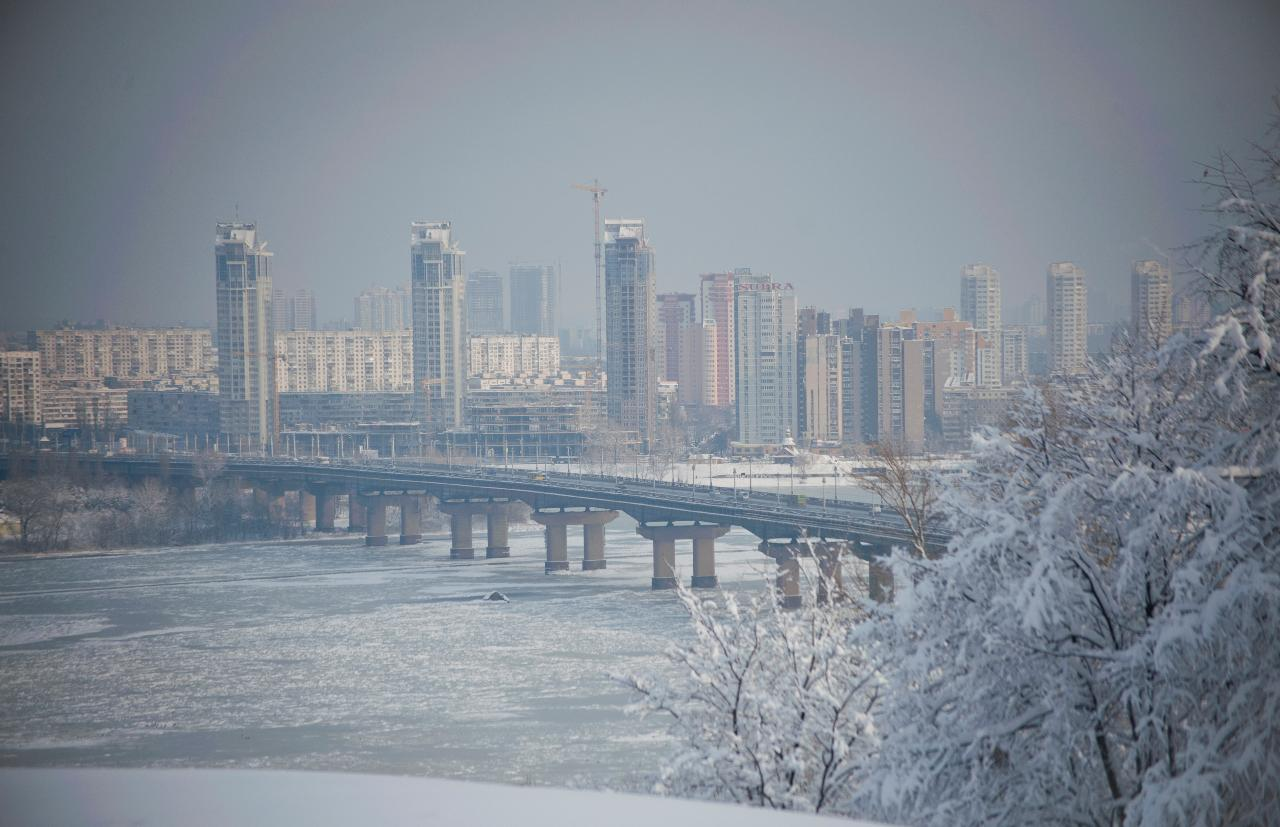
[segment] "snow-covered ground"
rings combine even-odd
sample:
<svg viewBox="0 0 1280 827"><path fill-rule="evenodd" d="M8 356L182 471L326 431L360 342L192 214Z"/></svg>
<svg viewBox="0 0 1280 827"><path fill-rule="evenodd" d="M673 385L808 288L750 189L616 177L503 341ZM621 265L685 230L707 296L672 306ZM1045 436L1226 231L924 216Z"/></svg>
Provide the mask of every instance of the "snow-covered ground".
<svg viewBox="0 0 1280 827"><path fill-rule="evenodd" d="M860 822L728 805L612 793L483 784L431 779L348 774L225 770L51 770L0 769L0 826L61 827L74 824L202 827L206 825L401 825L453 827L603 825L611 827L730 827L782 827L810 825L866 825Z"/></svg>
<svg viewBox="0 0 1280 827"><path fill-rule="evenodd" d="M542 535L536 526L513 528L510 560L449 561L447 539L436 536L418 546L365 549L360 538L157 550L119 554L0 559L0 766L76 766L251 767L396 773L536 784L645 789L669 751L664 722L625 714L630 698L608 675L663 667L663 648L688 632L687 621L672 593L650 593L651 545L634 534L634 523L622 516L607 528L607 571L545 576ZM718 542L719 573L728 589L760 589L773 564L756 551L756 539L737 529ZM496 589L510 596L510 603L479 600ZM687 577L690 551L682 546L677 555ZM580 534L574 533L570 557L580 555Z"/></svg>

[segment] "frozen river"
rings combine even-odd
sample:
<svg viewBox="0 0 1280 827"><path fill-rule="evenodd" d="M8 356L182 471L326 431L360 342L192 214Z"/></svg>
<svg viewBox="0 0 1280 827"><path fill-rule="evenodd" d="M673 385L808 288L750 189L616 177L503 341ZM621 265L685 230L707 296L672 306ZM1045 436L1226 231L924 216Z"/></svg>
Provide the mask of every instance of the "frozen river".
<svg viewBox="0 0 1280 827"><path fill-rule="evenodd" d="M37 559L0 558L0 766L225 766L350 770L563 785L636 787L654 774L668 752L664 721L626 715L629 697L608 675L665 668L663 649L687 633L687 622L674 594L650 592L651 548L625 516L608 527L606 571L547 576L539 527L512 527L510 560L450 561L445 537L429 537L421 546L365 549L359 536L307 541L202 547ZM719 573L726 588L759 589L771 563L756 551L756 540L737 528L718 543ZM511 603L481 601L493 589L509 595ZM691 565L687 548L678 551L683 579ZM581 557L579 531L571 535L571 556Z"/></svg>

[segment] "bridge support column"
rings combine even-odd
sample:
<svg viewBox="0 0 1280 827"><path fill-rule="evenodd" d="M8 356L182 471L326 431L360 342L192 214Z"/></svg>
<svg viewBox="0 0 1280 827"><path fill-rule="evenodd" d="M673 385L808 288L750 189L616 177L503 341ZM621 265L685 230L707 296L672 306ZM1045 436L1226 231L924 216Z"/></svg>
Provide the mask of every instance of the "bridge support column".
<svg viewBox="0 0 1280 827"><path fill-rule="evenodd" d="M366 546L383 546L387 545L386 520L386 498L375 496L366 499L366 514L367 518L366 537Z"/></svg>
<svg viewBox="0 0 1280 827"><path fill-rule="evenodd" d="M842 601L845 597L841 559L842 546L837 543L823 543L815 547L818 563L817 605L822 605Z"/></svg>
<svg viewBox="0 0 1280 827"><path fill-rule="evenodd" d="M333 532L335 528L336 498L332 492L315 492L313 503L316 530L323 532Z"/></svg>
<svg viewBox="0 0 1280 827"><path fill-rule="evenodd" d="M714 588L718 586L718 579L715 573L714 540L728 532L729 526L694 524L690 525L639 525L636 532L653 542L653 573L651 586L655 590L675 588L675 542L686 540L692 540L694 557L691 584L693 588Z"/></svg>
<svg viewBox="0 0 1280 827"><path fill-rule="evenodd" d="M882 562L871 560L868 564L868 575L869 595L875 602L888 603L893 602L894 590L893 574L890 568Z"/></svg>
<svg viewBox="0 0 1280 827"><path fill-rule="evenodd" d="M810 553L811 545L794 541L787 543L771 543L767 541L761 543L760 550L777 562L776 590L781 607L788 609L803 607L803 600L800 589L800 557Z"/></svg>
<svg viewBox="0 0 1280 827"><path fill-rule="evenodd" d="M496 502L489 505L486 515L486 558L505 558L510 557L510 551L508 534L509 528L509 508L507 503L501 502Z"/></svg>
<svg viewBox="0 0 1280 827"><path fill-rule="evenodd" d="M400 545L410 545L419 543L422 539L421 528L421 519L422 497L418 495L406 495L400 498L400 514L401 524L399 541Z"/></svg>
<svg viewBox="0 0 1280 827"><path fill-rule="evenodd" d="M610 510L585 510L581 511L553 511L535 512L532 516L534 520L546 527L547 558L545 572L569 570L567 554L567 531L569 526L583 526L583 552L582 571L602 570L607 566L604 554L604 526L618 516L618 512Z"/></svg>
<svg viewBox="0 0 1280 827"><path fill-rule="evenodd" d="M367 523L367 510L363 502L362 503L357 492L353 491L348 494L348 530L353 532L365 530Z"/></svg>
<svg viewBox="0 0 1280 827"><path fill-rule="evenodd" d="M304 529L310 528L315 525L316 517L316 497L310 491L303 489L299 493L301 516L302 523Z"/></svg>
<svg viewBox="0 0 1280 827"><path fill-rule="evenodd" d="M465 560L473 559L475 555L473 544L473 516L485 506L479 503L459 502L440 502L439 507L441 512L449 515L450 521L451 544L450 559Z"/></svg>

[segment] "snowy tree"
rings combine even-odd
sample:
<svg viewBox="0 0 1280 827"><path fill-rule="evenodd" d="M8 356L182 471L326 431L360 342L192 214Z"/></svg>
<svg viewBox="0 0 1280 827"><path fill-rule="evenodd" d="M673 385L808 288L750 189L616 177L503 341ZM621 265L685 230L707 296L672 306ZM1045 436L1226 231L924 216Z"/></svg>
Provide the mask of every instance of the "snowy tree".
<svg viewBox="0 0 1280 827"><path fill-rule="evenodd" d="M1174 335L1156 354L1125 348L1081 382L1028 391L1008 432L977 437L975 469L942 497L955 534L950 553L934 561L900 554L897 601L859 635L894 663L880 726L885 735L875 769L860 790L859 807L882 818L910 823L1257 824L1271 822L1280 807L1280 429L1280 355L1276 345L1280 310L1280 164L1274 151L1263 151L1263 174L1252 177L1228 159L1208 169L1225 227L1198 249L1204 285L1223 312L1200 336Z"/></svg>
<svg viewBox="0 0 1280 827"><path fill-rule="evenodd" d="M672 762L664 768L658 790L680 796L729 800L760 807L843 813L878 739L872 719L883 688L879 676L847 638L856 607L851 605L784 611L768 588L743 602L731 594L721 595L718 603L681 589L680 597L692 620L694 641L670 650L675 676L628 676L620 680L640 696L639 709L669 716L680 746Z"/></svg>

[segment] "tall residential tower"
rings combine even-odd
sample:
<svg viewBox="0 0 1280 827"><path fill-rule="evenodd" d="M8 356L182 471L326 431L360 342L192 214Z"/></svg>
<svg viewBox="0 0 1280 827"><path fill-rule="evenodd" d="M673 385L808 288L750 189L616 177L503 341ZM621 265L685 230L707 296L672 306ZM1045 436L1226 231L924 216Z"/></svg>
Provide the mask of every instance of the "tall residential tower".
<svg viewBox="0 0 1280 827"><path fill-rule="evenodd" d="M422 431L431 434L460 426L463 421L463 404L468 370L465 291L464 254L452 240L451 222L416 221L411 224L411 265L414 407Z"/></svg>
<svg viewBox="0 0 1280 827"><path fill-rule="evenodd" d="M1131 277L1131 306L1133 333L1136 341L1146 347L1158 346L1172 333L1172 290L1170 270L1158 260L1134 261Z"/></svg>
<svg viewBox="0 0 1280 827"><path fill-rule="evenodd" d="M605 234L604 257L606 332L607 417L623 429L635 431L647 451L652 446L655 428L657 383L655 306L656 286L653 249L649 246L643 219L606 219L604 223Z"/></svg>
<svg viewBox="0 0 1280 827"><path fill-rule="evenodd" d="M556 268L552 265L534 264L511 264L509 271L509 276L511 332L547 336L557 335L558 283Z"/></svg>
<svg viewBox="0 0 1280 827"><path fill-rule="evenodd" d="M1046 314L1049 348L1049 374L1054 375L1072 375L1085 372L1087 362L1087 292L1084 271L1070 261L1050 264L1047 272L1046 291L1047 295Z"/></svg>
<svg viewBox="0 0 1280 827"><path fill-rule="evenodd" d="M216 225L215 259L220 430L228 436L228 446L273 450L278 428L272 300L271 257L265 242L257 239L255 223L225 222Z"/></svg>
<svg viewBox="0 0 1280 827"><path fill-rule="evenodd" d="M1001 337L1003 331L1000 275L993 267L983 264L974 264L963 267L961 279L960 320L971 322L978 335L975 340L975 381L982 385L1000 385L1002 381L1002 363L1003 355Z"/></svg>
<svg viewBox="0 0 1280 827"><path fill-rule="evenodd" d="M792 284L775 282L770 275L756 275L740 271L735 274L736 384L739 442L754 445L780 445L789 436L794 438L798 432L797 397L798 391L797 316L794 292Z"/></svg>

